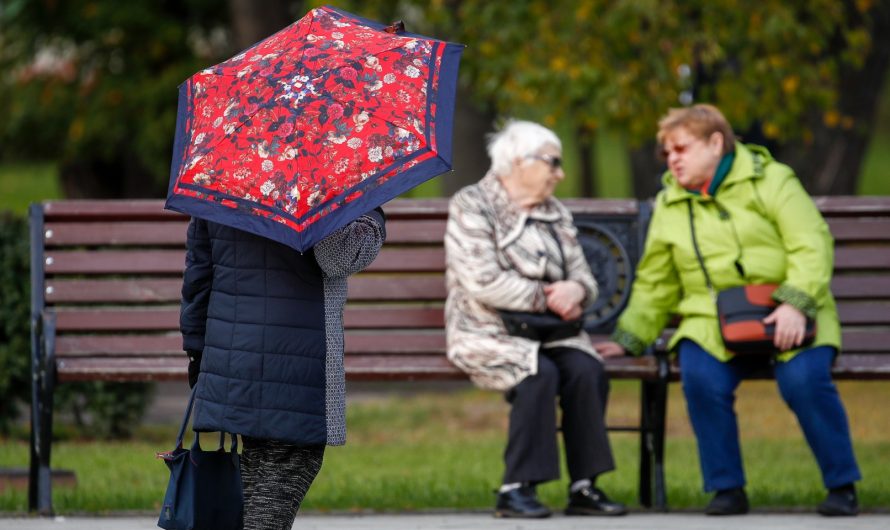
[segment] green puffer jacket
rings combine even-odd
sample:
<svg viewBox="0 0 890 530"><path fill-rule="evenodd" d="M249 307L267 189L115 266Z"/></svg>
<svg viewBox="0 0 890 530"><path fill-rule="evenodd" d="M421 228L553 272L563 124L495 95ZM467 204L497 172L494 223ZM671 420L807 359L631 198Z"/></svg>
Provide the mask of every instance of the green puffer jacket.
<svg viewBox="0 0 890 530"><path fill-rule="evenodd" d="M835 301L829 289L833 266L833 240L826 223L790 167L775 161L765 147L737 144L733 166L713 198L696 195L682 188L668 171L664 176L665 189L657 195L643 256L639 264L629 304L621 317L612 338L631 352L639 354L659 336L673 313L683 318L668 347L671 351L682 338L690 338L723 362L734 356L725 349L719 331L716 308L695 253L691 237L688 204L692 205L698 244L716 291L746 284L779 283L774 299L790 304L817 320L817 336L814 345L827 345L840 349L840 329ZM780 354L778 359L785 362L801 350L793 350Z"/></svg>

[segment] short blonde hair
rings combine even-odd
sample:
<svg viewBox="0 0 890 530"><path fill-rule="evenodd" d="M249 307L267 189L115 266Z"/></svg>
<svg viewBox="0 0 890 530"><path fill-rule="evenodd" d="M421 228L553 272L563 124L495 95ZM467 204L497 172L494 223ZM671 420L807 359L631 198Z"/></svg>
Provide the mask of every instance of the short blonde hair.
<svg viewBox="0 0 890 530"><path fill-rule="evenodd" d="M507 121L501 129L489 135L487 149L491 162L491 172L500 175L507 175L514 160L523 158L535 154L546 145L553 145L561 150L561 143L557 135L551 130L537 123L512 119Z"/></svg>
<svg viewBox="0 0 890 530"><path fill-rule="evenodd" d="M697 104L690 107L670 109L667 114L660 119L658 123L659 128L656 136L660 153L667 135L675 129L682 127L687 129L692 134L702 139L708 139L713 133L718 132L723 136L723 155L734 151L736 138L728 121L717 107L709 104Z"/></svg>

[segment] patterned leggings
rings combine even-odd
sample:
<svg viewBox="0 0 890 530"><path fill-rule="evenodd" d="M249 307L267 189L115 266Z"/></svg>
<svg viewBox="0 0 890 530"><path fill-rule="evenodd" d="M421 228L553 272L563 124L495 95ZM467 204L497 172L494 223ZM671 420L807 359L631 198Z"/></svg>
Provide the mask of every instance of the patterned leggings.
<svg viewBox="0 0 890 530"><path fill-rule="evenodd" d="M302 500L321 468L325 446L300 447L276 441L242 437L243 447L241 458L241 471L244 496L244 530L291 530Z"/></svg>

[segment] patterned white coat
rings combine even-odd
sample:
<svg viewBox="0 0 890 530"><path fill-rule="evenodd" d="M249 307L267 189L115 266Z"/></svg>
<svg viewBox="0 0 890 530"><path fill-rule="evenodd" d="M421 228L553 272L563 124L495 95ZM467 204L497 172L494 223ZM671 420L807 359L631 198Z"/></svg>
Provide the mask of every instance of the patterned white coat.
<svg viewBox="0 0 890 530"><path fill-rule="evenodd" d="M445 308L448 357L455 365L468 374L473 382L481 388L503 391L514 387L526 377L537 373L537 354L541 344L535 341L508 335L495 308L542 312L547 310L544 285L563 278L562 258L547 224L555 229L565 257L568 279L576 281L585 288L584 306L597 297L597 286L578 240L571 214L559 201L552 197L530 210L519 208L511 202L497 177L490 173L480 181L459 191L451 198L445 241L448 296ZM598 357L587 334L583 331L577 336L546 345L573 347Z"/></svg>

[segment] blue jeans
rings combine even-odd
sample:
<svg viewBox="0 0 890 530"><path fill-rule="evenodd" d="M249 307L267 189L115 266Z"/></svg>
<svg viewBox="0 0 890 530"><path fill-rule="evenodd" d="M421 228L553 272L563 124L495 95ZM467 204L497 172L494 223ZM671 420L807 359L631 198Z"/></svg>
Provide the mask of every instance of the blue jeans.
<svg viewBox="0 0 890 530"><path fill-rule="evenodd" d="M682 340L678 346L683 390L687 401L688 412L697 440L705 492L741 487L745 485L736 414L734 409L735 391L742 380L753 372L768 365L770 357L762 356L737 357L729 362L720 362L691 340ZM835 352L833 347L821 346L803 351L788 362L776 362L775 375L782 397L795 414L821 471L825 488L832 488L851 483L861 478L853 451L846 414L830 372Z"/></svg>

